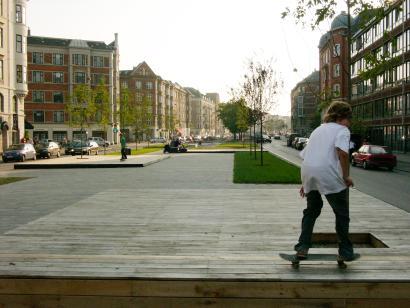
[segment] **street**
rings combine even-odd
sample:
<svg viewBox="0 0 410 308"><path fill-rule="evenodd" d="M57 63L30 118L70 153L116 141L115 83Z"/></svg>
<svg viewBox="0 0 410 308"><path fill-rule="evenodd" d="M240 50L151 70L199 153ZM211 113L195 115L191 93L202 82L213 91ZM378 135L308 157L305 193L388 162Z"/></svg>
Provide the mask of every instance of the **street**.
<svg viewBox="0 0 410 308"><path fill-rule="evenodd" d="M398 170L391 172L384 169L375 169L365 170L360 167L351 167L351 175L355 185L355 189L391 204L408 212L410 212L410 173ZM265 149L273 152L295 163L300 165L302 160L299 156L299 151L286 146L285 140L272 140L271 144L265 144Z"/></svg>

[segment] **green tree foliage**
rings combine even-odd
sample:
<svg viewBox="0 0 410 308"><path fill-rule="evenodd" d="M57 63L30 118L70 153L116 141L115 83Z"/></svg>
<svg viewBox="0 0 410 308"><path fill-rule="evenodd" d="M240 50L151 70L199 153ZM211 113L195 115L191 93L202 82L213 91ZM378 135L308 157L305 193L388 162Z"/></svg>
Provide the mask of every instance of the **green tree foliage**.
<svg viewBox="0 0 410 308"><path fill-rule="evenodd" d="M233 100L225 104L221 104L218 109L217 114L218 112L218 117L222 122L225 127L234 135L234 139L236 139L237 134L245 132L248 128L248 113L247 108L243 99Z"/></svg>
<svg viewBox="0 0 410 308"><path fill-rule="evenodd" d="M103 126L105 132L107 131L107 127L111 122L111 108L110 101L109 92L105 83L104 79L101 79L97 86L94 90L94 97L96 113L95 116L96 123L97 123Z"/></svg>
<svg viewBox="0 0 410 308"><path fill-rule="evenodd" d="M89 126L90 124L95 122L95 116L97 110L95 100L95 95L94 91L90 87L90 86L85 84L81 84L74 87L73 94L69 99L65 107L66 112L69 117L69 125L74 127L85 126Z"/></svg>

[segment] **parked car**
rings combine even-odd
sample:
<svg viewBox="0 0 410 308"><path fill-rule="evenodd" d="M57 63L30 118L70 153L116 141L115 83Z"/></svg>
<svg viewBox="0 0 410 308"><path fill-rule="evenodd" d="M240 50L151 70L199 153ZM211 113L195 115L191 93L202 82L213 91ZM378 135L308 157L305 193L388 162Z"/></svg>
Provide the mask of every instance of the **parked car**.
<svg viewBox="0 0 410 308"><path fill-rule="evenodd" d="M91 137L87 139L90 141L95 141L98 145L100 147L107 147L111 144L109 142L105 140L101 137Z"/></svg>
<svg viewBox="0 0 410 308"><path fill-rule="evenodd" d="M99 148L98 144L94 141L89 141L83 142L79 141L77 142L73 142L72 149L70 150L70 154L74 156L75 155L81 155L81 154L85 155L89 155L93 154L98 155Z"/></svg>
<svg viewBox="0 0 410 308"><path fill-rule="evenodd" d="M353 166L357 165L361 165L365 169L372 167L385 167L391 171L397 164L397 159L395 155L391 153L390 149L388 147L377 145L364 145L357 151L352 154L351 163Z"/></svg>
<svg viewBox="0 0 410 308"><path fill-rule="evenodd" d="M293 142L295 138L300 136L300 135L296 133L292 133L288 135L287 140L287 146L290 147L291 147Z"/></svg>
<svg viewBox="0 0 410 308"><path fill-rule="evenodd" d="M280 140L281 138L281 136L277 134L276 134L272 137L276 140Z"/></svg>
<svg viewBox="0 0 410 308"><path fill-rule="evenodd" d="M256 142L259 143L262 141L264 143L271 143L272 141L270 137L268 135L262 134L262 138L261 135L256 135Z"/></svg>
<svg viewBox="0 0 410 308"><path fill-rule="evenodd" d="M296 143L298 142L299 138L302 138L300 137L295 137L292 142L292 145L291 146L296 149Z"/></svg>
<svg viewBox="0 0 410 308"><path fill-rule="evenodd" d="M38 157L43 158L50 158L53 156L60 157L61 153L60 151L60 147L56 142L50 141L43 141L39 143L35 146L35 147L37 154Z"/></svg>
<svg viewBox="0 0 410 308"><path fill-rule="evenodd" d="M33 145L28 143L24 143L20 144L14 144L12 145L3 152L2 157L3 162L14 161L24 161L27 159L31 159L36 160L36 151Z"/></svg>
<svg viewBox="0 0 410 308"><path fill-rule="evenodd" d="M157 138L152 138L150 139L150 143L166 143L166 139L163 137L159 137Z"/></svg>
<svg viewBox="0 0 410 308"><path fill-rule="evenodd" d="M185 153L188 151L186 147L178 141L176 140L174 140L169 143L170 144L165 144L163 152L164 154L167 153Z"/></svg>
<svg viewBox="0 0 410 308"><path fill-rule="evenodd" d="M300 137L298 137L296 142L295 144L295 148L298 150L302 150L304 148L304 144L307 142L308 138Z"/></svg>

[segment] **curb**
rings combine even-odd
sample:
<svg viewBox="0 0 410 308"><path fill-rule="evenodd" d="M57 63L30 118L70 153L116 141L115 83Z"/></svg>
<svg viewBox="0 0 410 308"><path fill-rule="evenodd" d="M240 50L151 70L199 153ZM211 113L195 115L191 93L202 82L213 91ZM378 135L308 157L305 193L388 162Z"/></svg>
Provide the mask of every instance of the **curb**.
<svg viewBox="0 0 410 308"><path fill-rule="evenodd" d="M33 169L96 169L101 168L99 169L108 168L140 168L148 166L163 161L161 160L170 159L170 155L165 157L161 158L145 163L92 163L70 164L15 164L14 169L18 170L26 169L24 170Z"/></svg>

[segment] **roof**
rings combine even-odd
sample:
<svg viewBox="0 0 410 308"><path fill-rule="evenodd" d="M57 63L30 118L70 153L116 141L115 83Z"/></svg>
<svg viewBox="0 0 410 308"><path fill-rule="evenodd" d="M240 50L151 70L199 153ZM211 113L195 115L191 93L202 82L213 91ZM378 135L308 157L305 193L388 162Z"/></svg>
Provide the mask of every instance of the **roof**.
<svg viewBox="0 0 410 308"><path fill-rule="evenodd" d="M298 82L292 90L292 92L298 87L303 84L305 84L310 83L308 84L317 83L319 86L319 77L320 79L319 71L314 70L316 71L313 72L302 80L303 81Z"/></svg>
<svg viewBox="0 0 410 308"><path fill-rule="evenodd" d="M185 87L184 89L186 90L192 95L196 97L203 97L203 94L198 90L194 88L190 87Z"/></svg>
<svg viewBox="0 0 410 308"><path fill-rule="evenodd" d="M35 36L28 36L27 40L27 44L30 45L52 46L55 47L64 47L92 49L107 50L114 50L116 46L110 45L112 44L108 45L104 42L100 41L93 41L73 39L68 39L54 38Z"/></svg>

